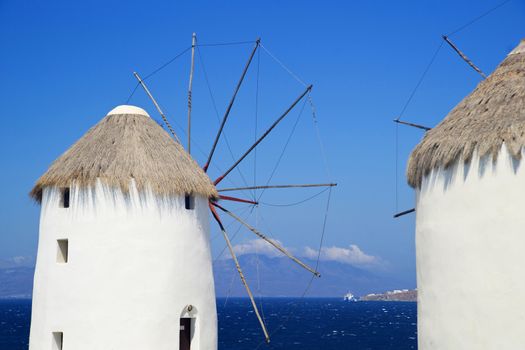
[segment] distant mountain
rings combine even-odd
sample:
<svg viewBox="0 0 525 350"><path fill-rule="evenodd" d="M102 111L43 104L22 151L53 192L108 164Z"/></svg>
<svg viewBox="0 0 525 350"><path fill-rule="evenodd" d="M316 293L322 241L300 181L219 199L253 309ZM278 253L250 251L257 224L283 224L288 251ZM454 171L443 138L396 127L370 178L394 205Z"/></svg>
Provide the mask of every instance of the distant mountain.
<svg viewBox="0 0 525 350"><path fill-rule="evenodd" d="M0 268L0 298L30 298L32 291L34 268L22 266L10 267Z"/></svg>
<svg viewBox="0 0 525 350"><path fill-rule="evenodd" d="M258 296L273 297L293 297L302 296L313 275L285 257L269 257L264 255L246 254L239 257L240 264L254 294ZM349 264L333 261L322 261L319 266L321 277L313 280L306 294L307 297L342 297L348 292L358 296L406 287L405 282L397 280L386 271L374 271L369 269L356 267ZM32 288L34 269L27 260L10 262L0 261L0 298L31 298ZM214 271L217 296L222 297L226 296L241 297L247 296L232 260L224 259L214 262ZM303 258L304 262L313 267L316 265L314 260Z"/></svg>
<svg viewBox="0 0 525 350"><path fill-rule="evenodd" d="M254 294L268 297L301 296L312 278L312 274L302 268L292 261L285 257L270 257L263 255L247 254L239 257L240 264ZM321 278L314 278L306 296L311 297L342 297L349 291L355 295L363 295L375 292L406 287L406 282L398 280L386 271L375 271L335 261L321 261L318 269L321 274ZM220 260L214 263L215 286L217 296L246 296L246 292L241 282L232 260ZM301 258L308 266L315 267L315 261L307 258Z"/></svg>

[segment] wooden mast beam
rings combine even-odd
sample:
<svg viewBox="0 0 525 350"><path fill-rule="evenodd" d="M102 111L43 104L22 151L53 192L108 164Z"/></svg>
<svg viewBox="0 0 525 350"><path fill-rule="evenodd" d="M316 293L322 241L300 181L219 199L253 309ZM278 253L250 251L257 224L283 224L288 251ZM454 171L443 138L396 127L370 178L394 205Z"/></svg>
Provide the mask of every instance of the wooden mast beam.
<svg viewBox="0 0 525 350"><path fill-rule="evenodd" d="M428 131L432 129L432 128L417 124L400 120L401 119L396 119L392 120L396 123L397 123L413 127L425 130L426 131Z"/></svg>
<svg viewBox="0 0 525 350"><path fill-rule="evenodd" d="M394 214L393 217L396 218L412 213L416 211L416 209L414 208L407 210Z"/></svg>
<svg viewBox="0 0 525 350"><path fill-rule="evenodd" d="M224 116L221 123L207 160L205 166L204 164L203 170L206 172L210 164L217 145L230 112L238 92L244 79L250 65L254 56L256 51L260 44L260 38L257 38L255 45L251 53L242 73L240 78L234 91L234 93L227 108Z"/></svg>
<svg viewBox="0 0 525 350"><path fill-rule="evenodd" d="M215 180L214 184L216 185L222 181L244 158L250 154L253 149L274 129L295 106L307 93L311 91L313 85L309 85L305 90L288 108L265 132L238 160L228 169L225 173Z"/></svg>
<svg viewBox="0 0 525 350"><path fill-rule="evenodd" d="M187 134L188 134L187 148L188 154L192 155L191 154L191 122L192 100L192 91L193 79L194 69L195 57L196 37L196 33L193 33L192 37L191 56L191 61L189 81L188 94L188 130Z"/></svg>
<svg viewBox="0 0 525 350"><path fill-rule="evenodd" d="M229 196L219 195L219 199L223 200L234 201L238 202L251 204L256 205L260 204L256 201L245 199L234 197Z"/></svg>
<svg viewBox="0 0 525 350"><path fill-rule="evenodd" d="M279 185L256 186L254 186L231 188L218 189L218 192L235 191L246 190L269 189L292 188L299 188L322 187L330 187L337 186L337 183L328 183L324 184L301 184Z"/></svg>
<svg viewBox="0 0 525 350"><path fill-rule="evenodd" d="M461 52L455 44L451 42L451 41L446 35L442 35L442 37L447 43L464 61L479 74L485 79L487 78L486 74L471 61L466 55Z"/></svg>
<svg viewBox="0 0 525 350"><path fill-rule="evenodd" d="M213 216L217 222L220 228L234 262L237 270L240 276L242 282L247 292L256 315L258 319L264 334L266 342L269 343L270 339L269 335L263 320L260 315L252 293L243 273L240 265L234 251L230 240L217 212L213 206L210 201L209 206Z"/></svg>
<svg viewBox="0 0 525 350"><path fill-rule="evenodd" d="M213 205L229 215L265 241L270 244L286 256L305 269L313 274L317 277L321 276L319 272L310 267L294 256L290 253L283 247L274 241L270 239L236 215L228 210L217 204L212 202L212 206Z"/></svg>
<svg viewBox="0 0 525 350"><path fill-rule="evenodd" d="M146 93L152 101L167 127L174 138L179 144L181 142L180 141L175 132L168 121L164 113L155 99L147 87L144 82L140 77L137 72L133 72L134 76L135 76L139 83L143 88Z"/></svg>

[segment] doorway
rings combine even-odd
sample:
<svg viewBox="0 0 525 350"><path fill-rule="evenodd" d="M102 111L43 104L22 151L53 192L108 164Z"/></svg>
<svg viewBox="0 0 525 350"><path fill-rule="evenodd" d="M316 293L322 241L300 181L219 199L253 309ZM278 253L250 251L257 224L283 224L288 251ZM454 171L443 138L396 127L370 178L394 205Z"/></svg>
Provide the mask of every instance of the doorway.
<svg viewBox="0 0 525 350"><path fill-rule="evenodd" d="M191 324L192 326L191 318L180 318L180 333L179 350L190 350L191 344L191 333L192 335Z"/></svg>

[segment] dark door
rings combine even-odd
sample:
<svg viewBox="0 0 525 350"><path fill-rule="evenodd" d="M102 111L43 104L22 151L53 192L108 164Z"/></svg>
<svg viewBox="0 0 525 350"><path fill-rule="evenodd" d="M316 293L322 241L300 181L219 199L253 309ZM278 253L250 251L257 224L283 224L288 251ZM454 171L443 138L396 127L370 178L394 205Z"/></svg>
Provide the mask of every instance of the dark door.
<svg viewBox="0 0 525 350"><path fill-rule="evenodd" d="M180 341L179 350L190 350L191 338L191 318L181 318L180 321Z"/></svg>

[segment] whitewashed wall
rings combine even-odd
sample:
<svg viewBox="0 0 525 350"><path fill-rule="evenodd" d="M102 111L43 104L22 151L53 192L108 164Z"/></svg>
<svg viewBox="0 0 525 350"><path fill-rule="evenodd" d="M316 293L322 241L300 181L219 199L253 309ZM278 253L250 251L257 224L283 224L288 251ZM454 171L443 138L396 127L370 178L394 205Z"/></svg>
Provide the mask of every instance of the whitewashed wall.
<svg viewBox="0 0 525 350"><path fill-rule="evenodd" d="M436 170L423 180L421 189L417 192L416 233L418 295L418 338L420 350L449 349L489 349L508 350L525 349L525 166L512 159L504 146L496 162L474 156L470 164L465 165L461 162L448 170Z"/></svg>
<svg viewBox="0 0 525 350"><path fill-rule="evenodd" d="M60 195L57 190L45 189L43 195L38 253L34 288L30 343L30 350L51 350L53 332L64 332L63 350L150 350L173 350L179 347L179 317L196 317L192 350L217 350L217 322L214 287L210 254L207 199L197 196L194 210L185 210L183 197L160 200L151 193L139 194L133 185L131 195L126 197L119 191L112 190L99 183L92 191L72 189L70 208L59 208ZM69 261L64 264L56 263L57 239L69 239ZM193 310L188 313L186 308L192 304Z"/></svg>

